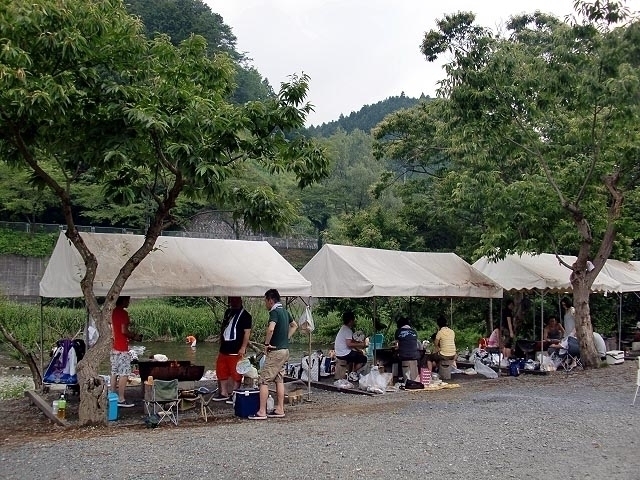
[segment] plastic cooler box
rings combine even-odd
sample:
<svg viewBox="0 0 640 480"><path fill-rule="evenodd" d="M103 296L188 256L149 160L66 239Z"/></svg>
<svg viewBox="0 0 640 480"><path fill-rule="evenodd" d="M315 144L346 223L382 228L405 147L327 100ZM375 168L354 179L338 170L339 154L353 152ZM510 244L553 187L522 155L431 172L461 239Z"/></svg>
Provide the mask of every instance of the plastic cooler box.
<svg viewBox="0 0 640 480"><path fill-rule="evenodd" d="M606 351L606 360L607 364L611 365L615 365L624 363L624 351L618 350L614 350L610 351Z"/></svg>
<svg viewBox="0 0 640 480"><path fill-rule="evenodd" d="M255 415L259 408L259 390L255 389L248 390L234 390L234 412L236 416L244 418Z"/></svg>

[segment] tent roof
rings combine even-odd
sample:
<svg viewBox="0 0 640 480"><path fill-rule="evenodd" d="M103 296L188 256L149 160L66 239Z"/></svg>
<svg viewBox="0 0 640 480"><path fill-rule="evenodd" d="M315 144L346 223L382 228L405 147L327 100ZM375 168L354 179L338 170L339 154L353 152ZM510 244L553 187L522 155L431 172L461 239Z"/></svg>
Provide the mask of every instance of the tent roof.
<svg viewBox="0 0 640 480"><path fill-rule="evenodd" d="M635 261L629 262L624 262L613 259L608 259L605 264L601 272L607 275L620 283L620 292L633 292L640 291L640 262Z"/></svg>
<svg viewBox="0 0 640 480"><path fill-rule="evenodd" d="M267 242L176 237L161 236L157 240L154 248L135 270L124 286L122 294L134 297L189 296L263 296L266 290L276 287L282 296L300 296L307 297L311 295L311 284ZM51 298L69 298L82 296L80 282L85 272L84 262L75 247L61 232L40 284L40 296ZM144 236L138 235L81 233L82 238L99 261L93 290L98 296L106 295L120 269L128 257L143 244Z"/></svg>
<svg viewBox="0 0 640 480"><path fill-rule="evenodd" d="M502 297L502 288L494 282L453 253L407 252L326 244L299 272L312 283L313 297L360 297L383 296L426 296L498 298Z"/></svg>
<svg viewBox="0 0 640 480"><path fill-rule="evenodd" d="M529 290L544 290L556 292L570 291L572 287L569 280L570 272L566 267L560 264L555 254L542 254L534 255L525 253L521 255L508 255L503 259L496 262L490 261L487 257L483 257L473 264L476 268L491 278L506 290L524 291ZM601 271L592 286L592 291L620 291L620 282L610 277ZM560 255L564 262L570 265L576 261L576 256Z"/></svg>

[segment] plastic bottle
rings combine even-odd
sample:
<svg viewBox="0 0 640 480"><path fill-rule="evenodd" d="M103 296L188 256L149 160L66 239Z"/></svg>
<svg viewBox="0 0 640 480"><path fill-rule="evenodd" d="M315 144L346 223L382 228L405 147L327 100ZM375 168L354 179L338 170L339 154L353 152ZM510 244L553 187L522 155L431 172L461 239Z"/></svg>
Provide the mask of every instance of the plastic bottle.
<svg viewBox="0 0 640 480"><path fill-rule="evenodd" d="M270 413L274 411L274 400L272 396L270 395L269 394L267 401L267 409L266 407L267 413Z"/></svg>
<svg viewBox="0 0 640 480"><path fill-rule="evenodd" d="M52 403L52 412L57 418L59 410L58 402L59 404L58 400L54 400Z"/></svg>
<svg viewBox="0 0 640 480"><path fill-rule="evenodd" d="M63 419L65 419L66 415L66 401L63 393L58 401L58 418Z"/></svg>

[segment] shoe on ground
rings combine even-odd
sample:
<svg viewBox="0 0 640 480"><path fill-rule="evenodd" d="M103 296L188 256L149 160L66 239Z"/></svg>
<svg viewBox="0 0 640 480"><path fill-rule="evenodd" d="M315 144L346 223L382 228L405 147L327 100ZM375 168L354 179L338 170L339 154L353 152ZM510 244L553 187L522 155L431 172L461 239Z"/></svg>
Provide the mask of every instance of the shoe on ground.
<svg viewBox="0 0 640 480"><path fill-rule="evenodd" d="M229 400L231 398L227 396L217 395L213 397L212 400L216 402L224 402Z"/></svg>
<svg viewBox="0 0 640 480"><path fill-rule="evenodd" d="M233 405L234 403L232 397L228 397L225 402L225 403L229 405Z"/></svg>
<svg viewBox="0 0 640 480"><path fill-rule="evenodd" d="M135 406L136 405L127 401L119 401L118 403L118 407L123 408L130 408Z"/></svg>

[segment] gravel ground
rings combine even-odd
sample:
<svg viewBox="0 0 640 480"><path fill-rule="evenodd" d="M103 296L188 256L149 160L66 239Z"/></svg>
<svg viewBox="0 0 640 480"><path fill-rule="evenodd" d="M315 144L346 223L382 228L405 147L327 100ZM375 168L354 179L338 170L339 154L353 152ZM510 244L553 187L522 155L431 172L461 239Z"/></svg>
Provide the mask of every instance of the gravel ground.
<svg viewBox="0 0 640 480"><path fill-rule="evenodd" d="M141 479L174 478L305 478L341 479L368 478L392 479L436 475L442 479L504 478L561 479L640 479L639 439L640 425L640 400L631 406L636 387L637 363L628 361L621 365L573 374L525 375L488 380L471 377L454 377L460 388L428 392L401 392L372 397L313 391L312 402L286 408L288 418L257 421L237 419L222 405L216 419L206 424L186 414L178 427L166 425L151 431L139 424L91 429L24 428L12 427L10 418L34 413L32 407L0 401L0 476L5 479L47 478L52 479L87 478Z"/></svg>

